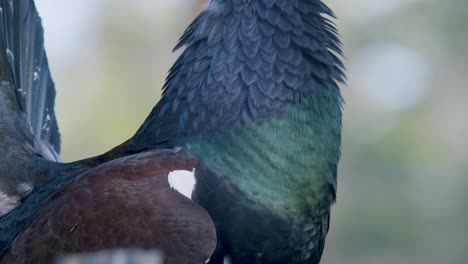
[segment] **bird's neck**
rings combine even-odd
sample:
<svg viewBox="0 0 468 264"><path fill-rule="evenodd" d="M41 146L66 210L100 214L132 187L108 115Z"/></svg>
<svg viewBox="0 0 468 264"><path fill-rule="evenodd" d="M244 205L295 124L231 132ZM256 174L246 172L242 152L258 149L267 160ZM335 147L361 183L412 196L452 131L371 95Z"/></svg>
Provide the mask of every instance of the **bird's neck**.
<svg viewBox="0 0 468 264"><path fill-rule="evenodd" d="M189 28L181 39L181 44L188 46L170 73L161 105L161 116L180 121L177 125L185 129L170 129L182 135L174 140L177 144L183 145L189 153L200 158L208 168L226 177L252 200L260 203L278 214L300 218L316 215L329 207L335 198L337 164L340 154L341 130L341 98L337 83L343 80L342 64L335 54L341 54L339 39L333 26L323 15L333 13L320 1L243 1L212 1L210 7ZM199 117L198 113L207 113L206 117ZM187 67L189 61L194 67Z"/></svg>

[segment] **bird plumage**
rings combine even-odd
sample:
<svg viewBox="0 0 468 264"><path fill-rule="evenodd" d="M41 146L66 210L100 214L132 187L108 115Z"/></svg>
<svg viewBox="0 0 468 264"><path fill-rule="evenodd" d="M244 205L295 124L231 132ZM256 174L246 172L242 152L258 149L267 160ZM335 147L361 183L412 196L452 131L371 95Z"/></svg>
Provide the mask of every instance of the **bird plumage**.
<svg viewBox="0 0 468 264"><path fill-rule="evenodd" d="M44 46L43 31L40 18L35 8L33 1L23 1L1 0L0 23L0 75L2 80L11 84L9 93L16 109L10 113L16 112L21 114L22 122L28 125L36 142L40 147L41 154L52 160L57 160L60 152L60 136L54 111L55 93L54 83L51 77Z"/></svg>
<svg viewBox="0 0 468 264"><path fill-rule="evenodd" d="M204 170L197 170L197 184L194 198L207 209L217 226L218 236L218 249L211 263L220 263L225 255L229 255L234 263L318 263L328 229L330 206L335 201L337 165L340 157L342 100L337 83L344 81L343 65L338 57L342 54L338 35L330 18L335 17L330 9L319 0L298 0L294 1L274 0L214 0L194 21L183 34L176 48L187 46L172 68L165 83L163 96L134 137L128 143L135 151L148 144L182 147L190 154L200 158ZM282 226L278 231L274 226Z"/></svg>
<svg viewBox="0 0 468 264"><path fill-rule="evenodd" d="M196 159L195 173L196 183L192 197L200 214L207 212L211 220L204 219L206 226L212 220L216 226L217 246L210 263L222 263L226 256L234 263L319 263L329 226L330 208L335 199L337 167L340 155L342 104L338 83L344 81L343 65L338 57L342 54L338 35L330 18L335 16L321 0L213 0L185 31L176 47L185 49L169 71L162 97L140 128L132 138L103 155L67 164L61 164L39 157L26 159L41 177L32 193L11 212L0 219L0 244L9 257L14 247L23 255L29 244L24 237L36 238L31 230L41 230L45 222L57 216L40 205L54 203L78 185L100 198L102 189L86 186L87 179L99 178L103 187L109 184L123 189L126 183L111 180L112 173L95 173L106 166L118 168L128 161L148 151L181 152L179 158L169 161L177 164L190 157ZM191 239L205 241L209 245L214 239L192 234ZM179 199L186 198L179 194L178 198L164 201L177 208ZM158 169L147 167L141 173L152 171L167 178L166 171L159 173ZM168 186L154 186L154 191L168 191ZM46 250L31 257L50 256L51 252ZM112 199L108 203L101 203L104 212L111 207ZM151 162L159 163L162 157L155 154ZM64 236L57 239L63 242L71 238L63 231ZM191 221L201 221L199 217L192 216ZM126 175L134 175L131 171L123 169ZM19 239L17 245L11 244L15 237ZM46 235L36 239L48 239ZM103 217L112 217L110 212ZM198 254L206 252L200 248ZM22 139L15 138L21 145Z"/></svg>
<svg viewBox="0 0 468 264"><path fill-rule="evenodd" d="M2 259L2 263L51 263L57 254L94 251L101 249L123 248L160 249L164 254L165 263L201 263L210 258L216 243L215 230L208 214L191 200L169 187L168 176L172 170L192 170L197 164L197 160L174 151L166 150L159 150L132 155L110 161L85 172L74 179L62 189L49 198L28 224L15 239L9 251ZM195 242L191 237L198 237Z"/></svg>
<svg viewBox="0 0 468 264"><path fill-rule="evenodd" d="M23 168L18 168L18 161L26 160L31 161L39 157L43 157L48 160L58 160L58 154L60 150L60 137L54 112L55 91L43 45L43 30L39 18L32 1L15 1L1 0L0 23L0 121L1 128L0 148L5 151L0 157L1 164L0 169L0 193L12 200L19 200L25 196L17 190L19 185L29 185L33 187L37 181L42 180L44 175L39 175L38 168L42 167L39 161L30 163Z"/></svg>
<svg viewBox="0 0 468 264"><path fill-rule="evenodd" d="M160 249L166 263L202 263L209 258L214 249L216 241L214 226L206 211L180 193L172 189L167 179L171 170L192 170L197 160L173 150L158 150L141 153L128 152L125 143L100 156L70 163L57 162L60 149L59 135L53 110L55 91L49 70L43 44L43 32L40 19L32 0L2 0L0 4L0 144L2 151L0 158L0 208L5 214L0 219L0 263L50 263L55 256L62 254L120 247Z"/></svg>

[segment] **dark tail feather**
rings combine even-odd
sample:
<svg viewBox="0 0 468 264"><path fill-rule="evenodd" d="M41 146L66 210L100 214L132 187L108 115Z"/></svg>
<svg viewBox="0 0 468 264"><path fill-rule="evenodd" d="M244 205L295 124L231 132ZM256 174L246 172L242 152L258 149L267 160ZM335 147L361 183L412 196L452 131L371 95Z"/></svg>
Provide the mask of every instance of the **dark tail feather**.
<svg viewBox="0 0 468 264"><path fill-rule="evenodd" d="M14 111L18 111L30 129L39 148L42 155L52 160L57 160L60 149L60 136L54 111L55 91L54 84L51 77L44 47L43 30L40 17L32 0L0 0L0 75L1 81L5 81L11 84L11 99Z"/></svg>

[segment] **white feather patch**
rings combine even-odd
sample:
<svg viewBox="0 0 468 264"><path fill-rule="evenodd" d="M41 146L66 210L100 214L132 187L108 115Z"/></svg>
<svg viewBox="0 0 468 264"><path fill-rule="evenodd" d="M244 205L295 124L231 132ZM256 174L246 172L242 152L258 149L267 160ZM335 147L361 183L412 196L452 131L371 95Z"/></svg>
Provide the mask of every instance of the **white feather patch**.
<svg viewBox="0 0 468 264"><path fill-rule="evenodd" d="M192 170L194 171L181 170L177 170L170 172L168 176L168 180L170 187L178 191L178 192L191 199L192 193L196 182L195 177L195 169Z"/></svg>

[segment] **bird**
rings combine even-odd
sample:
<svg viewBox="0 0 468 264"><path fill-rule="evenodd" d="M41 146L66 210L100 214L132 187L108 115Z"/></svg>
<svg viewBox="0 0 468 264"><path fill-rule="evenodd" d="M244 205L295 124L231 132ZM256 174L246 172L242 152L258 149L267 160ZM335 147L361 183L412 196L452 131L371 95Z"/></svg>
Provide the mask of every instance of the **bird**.
<svg viewBox="0 0 468 264"><path fill-rule="evenodd" d="M115 198L95 205L99 213L87 211L87 198L78 196L85 190L93 196L102 197L106 190L126 191L128 179L146 180L145 175L164 178L164 186L145 187L141 194L170 191L169 175L179 169L193 173L195 183L189 199L179 192L171 193L177 198L159 201L156 207L177 206L185 200L197 214L180 212L191 221L202 223L208 231L202 232L173 230L169 237L191 239L196 245L198 257L193 263L298 263L319 264L330 224L330 208L336 199L338 165L340 157L343 102L339 86L346 81L341 40L334 23L336 18L332 10L320 0L212 0L185 30L174 49L184 49L169 71L161 97L141 126L131 138L102 155L68 163L58 162L59 134L53 111L53 96L55 92L48 69L42 42L42 29L32 1L4 1L0 13L5 24L2 28L2 91L15 91L10 108L0 111L11 114L1 121L9 127L0 133L8 135L1 146L11 146L2 159L2 178L0 194L7 197L15 207L0 219L0 248L4 258L20 254L25 258L46 258L57 252L83 251L112 247L98 242L108 240L124 243L114 233L102 229L101 219L112 218L114 205L125 209L125 201ZM61 212L75 217L79 223L53 221L61 231L51 237L44 233L45 221L60 217ZM124 219L114 226L144 227L138 211L148 205L140 200L132 206L135 223L127 224ZM83 220L93 218L89 223L101 237L90 237L86 230L71 237ZM141 162L141 169L129 170L125 164ZM80 248L80 239L89 240L92 248ZM44 251L39 253L32 250L36 244L44 245ZM36 74L40 74L41 85L34 83ZM8 95L3 95L0 100L9 100ZM67 205L67 201L75 202L76 206ZM130 228L125 232L139 232ZM166 221L155 216L155 221ZM24 95L18 89L27 89ZM20 151L23 159L16 158ZM34 70L38 64L42 71ZM153 223L145 223L149 229Z"/></svg>

